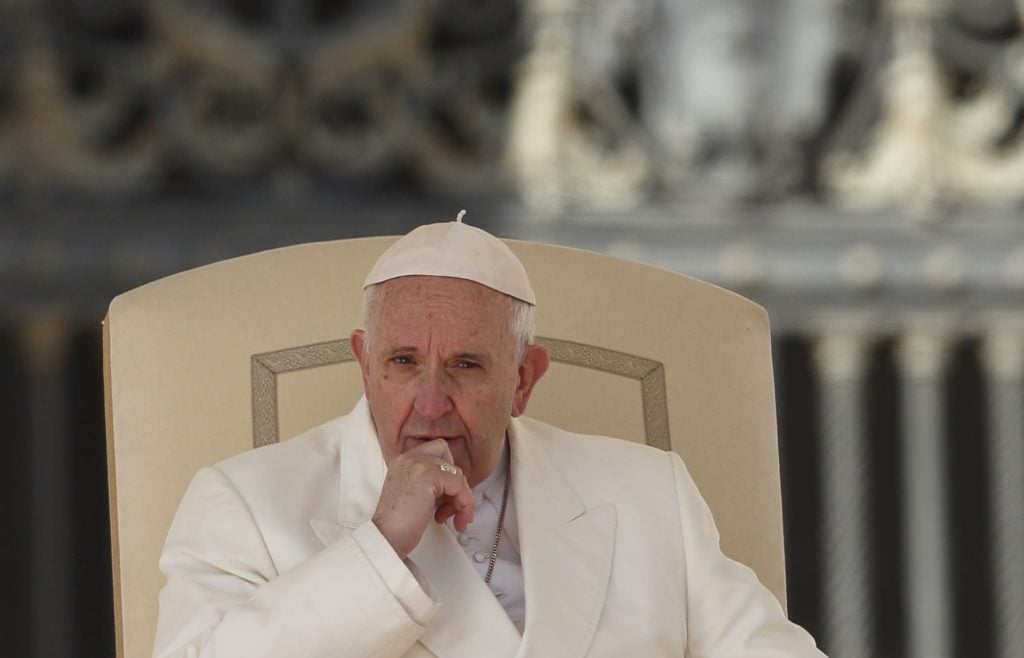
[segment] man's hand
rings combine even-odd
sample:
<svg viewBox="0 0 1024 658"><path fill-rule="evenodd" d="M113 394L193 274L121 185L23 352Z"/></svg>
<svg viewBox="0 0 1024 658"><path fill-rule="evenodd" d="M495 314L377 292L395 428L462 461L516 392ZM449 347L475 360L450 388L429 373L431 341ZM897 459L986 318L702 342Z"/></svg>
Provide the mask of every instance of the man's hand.
<svg viewBox="0 0 1024 658"><path fill-rule="evenodd" d="M442 469L442 464L455 464L445 439L436 439L420 445L394 458L389 467L372 521L403 560L417 546L431 519L441 524L454 515L455 528L461 533L474 518L474 494L460 468L453 467L451 472Z"/></svg>

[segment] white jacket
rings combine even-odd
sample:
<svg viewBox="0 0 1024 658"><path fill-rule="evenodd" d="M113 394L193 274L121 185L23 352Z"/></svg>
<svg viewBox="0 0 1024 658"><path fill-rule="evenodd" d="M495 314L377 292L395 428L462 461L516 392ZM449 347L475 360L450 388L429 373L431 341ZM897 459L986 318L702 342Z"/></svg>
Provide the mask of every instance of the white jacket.
<svg viewBox="0 0 1024 658"><path fill-rule="evenodd" d="M161 593L155 655L159 658L319 658L407 656L477 657L787 657L822 656L806 632L787 621L776 599L759 583L751 570L723 556L710 513L678 455L615 439L575 435L528 418L514 419L509 428L512 482L526 597L526 627L521 636L447 528L432 523L407 562L400 561L371 520L386 472L365 398L350 413L280 444L250 451L200 471L188 489L170 530L160 563L168 581Z"/></svg>

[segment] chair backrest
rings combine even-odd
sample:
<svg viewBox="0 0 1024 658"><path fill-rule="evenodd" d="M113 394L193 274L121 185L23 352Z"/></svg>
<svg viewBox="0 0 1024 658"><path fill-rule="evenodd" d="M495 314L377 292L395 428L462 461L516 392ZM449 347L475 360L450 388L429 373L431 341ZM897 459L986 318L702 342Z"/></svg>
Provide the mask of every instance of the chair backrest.
<svg viewBox="0 0 1024 658"><path fill-rule="evenodd" d="M186 486L197 469L257 445L286 438L347 411L362 392L359 374L348 348L347 336L361 321L361 281L375 259L395 238L371 238L299 245L241 257L171 276L121 295L112 302L104 329L109 475L118 656L137 658L150 655L162 577L156 564L167 529ZM527 414L574 431L611 435L676 451L683 456L718 520L724 552L749 565L785 606L785 581L776 429L768 320L763 308L728 291L668 271L591 252L527 242L508 241L527 267L538 298L538 333L552 352L554 364L532 398Z"/></svg>

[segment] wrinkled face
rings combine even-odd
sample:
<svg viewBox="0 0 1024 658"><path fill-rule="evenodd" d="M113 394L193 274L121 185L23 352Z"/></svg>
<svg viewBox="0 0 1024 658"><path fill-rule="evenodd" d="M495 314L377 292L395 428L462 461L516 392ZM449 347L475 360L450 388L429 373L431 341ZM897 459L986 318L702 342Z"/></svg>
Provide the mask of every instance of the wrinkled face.
<svg viewBox="0 0 1024 658"><path fill-rule="evenodd" d="M464 471L471 487L489 476L499 458L503 439L511 417L521 414L537 376L532 364L538 356L529 348L520 360L516 359L517 346L510 327L508 300L503 294L471 281L446 277L406 276L381 283L369 325L370 336L358 330L352 334L352 346L361 366L365 391L378 433L385 462L421 443L438 438L446 439L456 464Z"/></svg>

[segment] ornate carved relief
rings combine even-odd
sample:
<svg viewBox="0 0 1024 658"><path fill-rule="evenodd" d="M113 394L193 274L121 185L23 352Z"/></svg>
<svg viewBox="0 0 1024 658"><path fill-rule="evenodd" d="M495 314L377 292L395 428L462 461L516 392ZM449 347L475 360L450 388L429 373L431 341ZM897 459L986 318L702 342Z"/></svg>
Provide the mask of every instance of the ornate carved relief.
<svg viewBox="0 0 1024 658"><path fill-rule="evenodd" d="M934 0L890 0L886 7L886 22L892 31L892 54L881 77L882 114L867 148L858 157L837 153L825 164L824 179L837 200L860 207L899 205L924 213L949 202L1018 202L1024 199L1024 146L1018 120L1024 88L1024 43L1020 41L1018 20L1009 1L975 3Z"/></svg>
<svg viewBox="0 0 1024 658"><path fill-rule="evenodd" d="M59 187L105 191L145 189L148 185L219 185L231 181L267 180L289 184L321 180L361 182L398 176L432 185L476 188L498 184L509 76L517 56L518 8L513 0L488 3L485 8L466 1L425 2L406 0L296 3L283 1L206 3L189 0L156 0L146 3L70 3L66 13L49 12L39 0L14 8L0 36L0 47L12 55L0 71L0 184L10 188Z"/></svg>
<svg viewBox="0 0 1024 658"><path fill-rule="evenodd" d="M637 3L618 0L532 0L528 4L533 36L532 49L520 73L510 129L510 159L522 196L540 208L557 209L573 203L630 205L654 196L713 196L731 199L793 191L806 182L808 143L822 127L826 112L827 75L839 51L837 1L778 0L768 3L745 0L646 0Z"/></svg>
<svg viewBox="0 0 1024 658"><path fill-rule="evenodd" d="M1019 18L1024 0L877 0L811 0L383 0L259 0L67 1L56 7L41 0L5 0L0 6L0 189L26 191L71 188L103 194L271 184L290 190L320 184L387 184L488 194L514 187L533 208L552 213L572 205L621 208L667 198L746 200L826 191L840 203L859 206L902 205L924 210L952 201L1021 201L1024 184L1024 148L1020 146L1024 55Z"/></svg>

